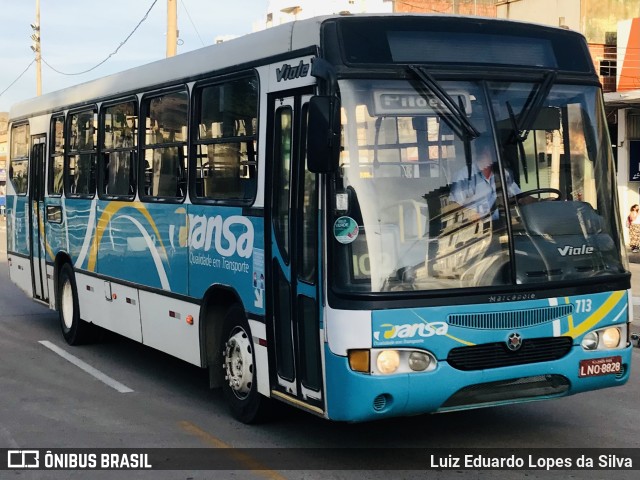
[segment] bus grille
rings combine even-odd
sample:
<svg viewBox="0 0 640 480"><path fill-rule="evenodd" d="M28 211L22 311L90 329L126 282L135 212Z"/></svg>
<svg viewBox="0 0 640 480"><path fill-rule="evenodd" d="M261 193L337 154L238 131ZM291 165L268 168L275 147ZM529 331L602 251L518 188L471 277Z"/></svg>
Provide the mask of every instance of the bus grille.
<svg viewBox="0 0 640 480"><path fill-rule="evenodd" d="M479 329L513 329L529 327L549 322L570 315L573 310L573 305L568 304L517 311L489 312L461 314L451 314L448 318L448 323L454 326Z"/></svg>
<svg viewBox="0 0 640 480"><path fill-rule="evenodd" d="M478 384L465 387L453 394L442 406L439 411L454 410L463 407L480 407L484 405L509 401L520 401L531 400L541 397L547 398L551 396L558 396L566 393L570 386L569 380L563 375L542 375Z"/></svg>
<svg viewBox="0 0 640 480"><path fill-rule="evenodd" d="M507 347L507 342L501 342L454 348L448 354L447 360L452 367L460 370L469 371L496 368L557 360L566 355L572 347L572 337L559 337L537 338L524 340L519 350L511 352Z"/></svg>

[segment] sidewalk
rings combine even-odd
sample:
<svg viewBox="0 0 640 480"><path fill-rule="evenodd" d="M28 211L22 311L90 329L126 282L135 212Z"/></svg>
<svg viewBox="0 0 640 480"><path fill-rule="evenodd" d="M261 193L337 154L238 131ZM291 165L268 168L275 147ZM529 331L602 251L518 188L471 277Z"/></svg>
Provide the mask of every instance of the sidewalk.
<svg viewBox="0 0 640 480"><path fill-rule="evenodd" d="M0 262L6 262L6 246L7 248L6 239L6 217L0 213Z"/></svg>
<svg viewBox="0 0 640 480"><path fill-rule="evenodd" d="M635 332L640 332L640 253L632 253L628 249L629 265L629 269L632 275L631 280L631 288L633 296L633 326L636 327L631 329Z"/></svg>

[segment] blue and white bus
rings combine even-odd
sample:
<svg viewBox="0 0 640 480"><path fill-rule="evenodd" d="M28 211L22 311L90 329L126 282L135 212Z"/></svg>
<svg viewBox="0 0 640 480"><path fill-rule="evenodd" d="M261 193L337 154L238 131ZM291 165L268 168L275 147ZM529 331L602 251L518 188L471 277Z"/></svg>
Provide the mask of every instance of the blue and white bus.
<svg viewBox="0 0 640 480"><path fill-rule="evenodd" d="M209 370L211 387L221 386L234 416L244 422L257 421L274 398L331 420L359 421L548 399L624 384L630 376L630 275L623 245L612 155L600 86L584 37L569 30L492 19L419 15L327 16L299 21L163 60L20 103L10 113L10 166L7 199L8 259L11 279L31 296L59 312L63 338L71 345L91 340L101 327Z"/></svg>

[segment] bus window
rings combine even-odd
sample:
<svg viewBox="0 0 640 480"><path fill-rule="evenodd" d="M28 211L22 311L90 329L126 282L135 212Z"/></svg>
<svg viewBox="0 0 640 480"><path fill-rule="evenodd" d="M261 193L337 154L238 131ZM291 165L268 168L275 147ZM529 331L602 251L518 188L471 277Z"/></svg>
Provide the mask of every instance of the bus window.
<svg viewBox="0 0 640 480"><path fill-rule="evenodd" d="M289 203L290 180L292 148L292 134L293 128L292 121L293 113L290 107L282 107L276 113L276 133L275 137L281 139L280 143L276 147L276 155L273 178L274 184L274 191L279 192L278 197L274 199L273 212L274 231L283 256L284 263L289 264L289 259L288 257L290 248L289 229Z"/></svg>
<svg viewBox="0 0 640 480"><path fill-rule="evenodd" d="M144 183L143 194L148 197L171 198L184 198L186 191L187 174L186 170L187 148L188 102L187 89L159 96L151 97L144 100L143 107L146 114L144 119L145 131L143 150L143 157L144 173L142 177Z"/></svg>
<svg viewBox="0 0 640 480"><path fill-rule="evenodd" d="M300 279L309 283L315 284L316 272L317 268L318 234L318 187L317 175L308 170L308 164L306 150L304 153L306 167L303 174L303 193L301 210L303 214L302 239L300 253ZM302 124L303 134L303 139L307 134L308 104L303 106L302 114L303 118ZM306 141L302 140L301 145L306 145Z"/></svg>
<svg viewBox="0 0 640 480"><path fill-rule="evenodd" d="M27 193L28 181L29 143L29 126L25 124L13 126L11 134L11 158L9 172L9 177L17 195L24 195Z"/></svg>
<svg viewBox="0 0 640 480"><path fill-rule="evenodd" d="M134 164L138 122L137 111L137 104L133 102L127 102L107 107L101 114L101 127L103 131L103 142L101 146L102 155L100 164L103 175L100 182L100 191L102 195L133 198L135 191L135 169Z"/></svg>
<svg viewBox="0 0 640 480"><path fill-rule="evenodd" d="M257 79L253 76L249 78L238 79L219 84L204 86L196 91L196 105L198 130L197 143L197 169L196 196L208 200L240 200L251 201L256 195L256 152L258 97Z"/></svg>
<svg viewBox="0 0 640 480"><path fill-rule="evenodd" d="M71 197L94 197L96 182L97 128L97 113L95 109L72 113L68 118L68 140L69 150L66 156L67 188L67 195Z"/></svg>
<svg viewBox="0 0 640 480"><path fill-rule="evenodd" d="M51 138L49 166L48 189L50 195L60 196L62 194L64 185L63 178L63 172L65 139L64 124L65 120L63 115L52 118L51 124Z"/></svg>

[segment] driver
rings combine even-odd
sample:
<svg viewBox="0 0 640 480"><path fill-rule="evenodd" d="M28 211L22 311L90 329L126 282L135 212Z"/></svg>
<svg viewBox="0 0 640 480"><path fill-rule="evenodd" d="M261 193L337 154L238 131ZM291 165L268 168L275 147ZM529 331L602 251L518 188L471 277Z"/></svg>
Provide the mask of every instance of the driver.
<svg viewBox="0 0 640 480"><path fill-rule="evenodd" d="M494 155L494 150L490 139L481 137L473 141L474 152L470 175L467 167L465 166L453 175L449 200L469 209L481 218L491 214L492 220L497 220L499 216L498 210L495 206L497 195L494 169L497 165ZM522 191L514 180L511 172L505 168L506 187L509 197L514 197ZM533 200L530 196L519 200L519 203L528 203Z"/></svg>

